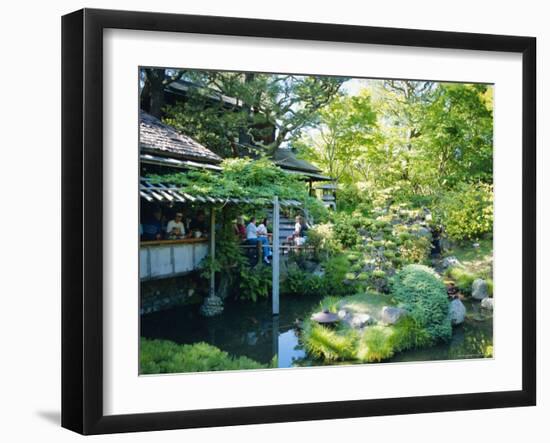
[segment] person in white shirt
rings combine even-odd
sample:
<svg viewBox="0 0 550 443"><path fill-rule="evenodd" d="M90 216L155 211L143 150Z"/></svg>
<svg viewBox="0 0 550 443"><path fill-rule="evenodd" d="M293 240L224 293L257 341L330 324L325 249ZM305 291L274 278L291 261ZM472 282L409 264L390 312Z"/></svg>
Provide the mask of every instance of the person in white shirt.
<svg viewBox="0 0 550 443"><path fill-rule="evenodd" d="M248 225L246 227L246 237L247 241L253 240L257 240L258 237L257 232L256 219L254 216L250 221ZM255 241L252 243L256 243Z"/></svg>
<svg viewBox="0 0 550 443"><path fill-rule="evenodd" d="M185 228L183 222L183 214L178 211L175 216L174 220L170 220L167 225L166 231L169 238L174 239L179 239L184 238L186 233Z"/></svg>
<svg viewBox="0 0 550 443"><path fill-rule="evenodd" d="M263 222L257 227L257 233L258 237L268 237L268 232L267 228L268 222L267 218L265 218L261 221Z"/></svg>
<svg viewBox="0 0 550 443"><path fill-rule="evenodd" d="M264 261L268 264L270 263L270 258L272 255L271 250L269 246L269 241L267 237L267 222L266 218L260 226L256 226L256 219L254 216L246 227L246 237L249 244L255 245L262 242L263 256Z"/></svg>

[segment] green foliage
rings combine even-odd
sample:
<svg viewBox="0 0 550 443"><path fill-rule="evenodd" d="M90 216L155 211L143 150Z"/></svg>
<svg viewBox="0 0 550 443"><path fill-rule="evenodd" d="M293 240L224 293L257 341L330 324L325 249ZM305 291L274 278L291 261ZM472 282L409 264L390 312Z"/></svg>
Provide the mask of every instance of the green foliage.
<svg viewBox="0 0 550 443"><path fill-rule="evenodd" d="M324 287L327 294L342 295L346 295L354 292L355 290L354 286L343 284L350 267L350 263L346 256L342 255L336 255L325 262L324 265L325 274L324 279Z"/></svg>
<svg viewBox="0 0 550 443"><path fill-rule="evenodd" d="M452 190L444 193L434 208L434 212L437 222L444 226L446 234L451 240L478 239L482 234L491 233L493 229L493 188L491 184L477 183L461 183Z"/></svg>
<svg viewBox="0 0 550 443"><path fill-rule="evenodd" d="M213 346L203 342L190 345L180 345L167 340L153 340L140 338L140 374L180 373L189 372L217 371L251 369L261 369L269 367L246 357L232 357L227 353Z"/></svg>
<svg viewBox="0 0 550 443"><path fill-rule="evenodd" d="M389 359L396 353L415 348L422 348L436 343L426 329L410 316L405 316L394 325L372 325L361 330L350 328L346 322L341 322L329 328L318 324L309 319L305 321L301 336L301 340L307 350L312 356L330 361L340 360L366 362L378 362ZM349 311L359 313L368 313L376 318L383 306L394 304L388 296L370 293L364 293L343 297L326 297L320 302L319 309L327 309L331 312L336 312L344 307Z"/></svg>
<svg viewBox="0 0 550 443"><path fill-rule="evenodd" d="M250 300L255 302L260 298L266 298L270 295L272 286L272 272L271 268L260 263L257 264L257 265L251 268L246 266L240 267L239 276L240 274L239 285L239 298L242 300Z"/></svg>
<svg viewBox="0 0 550 443"><path fill-rule="evenodd" d="M337 312L342 301L342 298L337 296L325 296L319 303L319 307L320 311L327 310L331 312Z"/></svg>
<svg viewBox="0 0 550 443"><path fill-rule="evenodd" d="M346 248L353 248L361 244L362 238L357 230L359 221L353 216L343 213L334 214L334 233L335 239L341 243Z"/></svg>
<svg viewBox="0 0 550 443"><path fill-rule="evenodd" d="M357 354L358 360L369 362L379 362L391 358L394 354L394 350L390 341L390 337L392 336L392 329L390 328L379 326L373 326L367 328L360 340Z"/></svg>
<svg viewBox="0 0 550 443"><path fill-rule="evenodd" d="M386 276L386 272L382 270L378 269L377 269L372 272L372 276L375 278L385 278Z"/></svg>
<svg viewBox="0 0 550 443"><path fill-rule="evenodd" d="M165 121L184 133L194 138L215 152L225 157L230 155L235 157L244 149L234 142L238 139L239 143L256 144L259 152L270 153L284 142L293 140L299 137L303 129L315 123L318 119L320 110L338 95L339 88L345 78L233 72L205 71L187 71L184 78L189 82L185 100L165 109L166 115ZM235 105L223 97L235 99Z"/></svg>
<svg viewBox="0 0 550 443"><path fill-rule="evenodd" d="M326 361L349 360L354 359L355 355L355 342L357 338L356 332L350 328L343 332L334 330L308 320L304 324L304 329L303 333L307 338L304 342L304 346L308 353L316 358L321 358Z"/></svg>
<svg viewBox="0 0 550 443"><path fill-rule="evenodd" d="M445 273L447 277L454 281L456 286L463 294L467 295L471 295L472 285L477 276L470 272L459 266L454 266L447 269Z"/></svg>
<svg viewBox="0 0 550 443"><path fill-rule="evenodd" d="M389 346L396 352L400 352L411 349L416 349L429 346L434 343L432 338L424 328L422 328L412 316L405 316L396 323L393 328L393 333L389 339Z"/></svg>
<svg viewBox="0 0 550 443"><path fill-rule="evenodd" d="M400 253L400 258L406 263L423 263L428 257L431 250L431 243L429 238L417 236L410 236L405 240L404 240L399 249Z"/></svg>
<svg viewBox="0 0 550 443"><path fill-rule="evenodd" d="M438 276L432 269L422 265L407 265L399 271L393 279L392 286L392 292L395 300L407 310L418 326L425 329L432 340L436 341L440 339L448 340L451 336L452 330L448 314L449 304L445 286Z"/></svg>
<svg viewBox="0 0 550 443"><path fill-rule="evenodd" d="M189 171L184 174L179 173L160 176L150 176L152 181L160 181L180 187L182 192L197 196L206 196L225 199L232 197L239 198L247 198L259 205L270 204L274 196L278 196L282 199L292 199L305 201L309 199L306 187L300 179L299 175L286 173L271 161L265 158L255 160L240 158L238 159L227 159L222 162L222 172L216 173L207 170Z"/></svg>
<svg viewBox="0 0 550 443"><path fill-rule="evenodd" d="M291 295L304 295L306 296L323 294L325 292L324 285L324 278L302 270L298 266L294 265L295 266L290 266L286 277L281 284L281 293Z"/></svg>
<svg viewBox="0 0 550 443"><path fill-rule="evenodd" d="M328 259L341 251L342 245L336 240L332 223L322 223L316 225L308 230L308 245L314 248L317 259Z"/></svg>
<svg viewBox="0 0 550 443"><path fill-rule="evenodd" d="M371 97L365 92L355 96L340 96L332 100L320 113L320 122L315 131L309 132L307 137L300 146L303 155L307 160L315 162L332 177L340 182L352 182L353 172L349 160L359 158L370 149L374 149L376 142L380 140L377 136L376 126L377 116L371 105Z"/></svg>

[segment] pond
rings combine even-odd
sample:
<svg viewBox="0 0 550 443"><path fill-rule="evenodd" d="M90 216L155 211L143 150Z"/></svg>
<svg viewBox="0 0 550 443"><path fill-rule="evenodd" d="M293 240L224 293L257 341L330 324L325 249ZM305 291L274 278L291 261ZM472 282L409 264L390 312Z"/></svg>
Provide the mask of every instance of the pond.
<svg viewBox="0 0 550 443"><path fill-rule="evenodd" d="M190 344L203 341L213 345L235 356L246 356L262 363L270 363L275 355L278 354L278 367L283 368L302 366L322 365L322 362L312 361L306 354L299 341L296 323L319 304L321 297L305 296L287 296L280 299L280 314L278 318L271 315L271 300L263 300L255 303L245 302L227 302L223 314L212 318L203 318L198 311L198 306L183 306L142 316L141 321L141 336L153 339L166 339L182 344ZM408 351L394 356L390 362L441 360L474 358L482 358L486 347L492 345L492 316L487 312L480 310L478 302L464 301L468 314L464 324L454 329L452 340L448 343L444 343L427 349Z"/></svg>

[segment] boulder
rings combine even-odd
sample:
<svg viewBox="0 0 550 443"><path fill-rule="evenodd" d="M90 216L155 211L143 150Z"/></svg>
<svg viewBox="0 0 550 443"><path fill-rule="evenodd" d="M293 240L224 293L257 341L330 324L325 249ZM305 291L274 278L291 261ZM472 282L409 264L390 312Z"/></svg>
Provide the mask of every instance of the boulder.
<svg viewBox="0 0 550 443"><path fill-rule="evenodd" d="M466 309L463 303L457 297L449 304L449 317L452 325L458 325L464 322L465 317L466 313Z"/></svg>
<svg viewBox="0 0 550 443"><path fill-rule="evenodd" d="M351 313L350 313L344 309L340 309L337 314L339 319L343 321L349 322L350 321L352 316Z"/></svg>
<svg viewBox="0 0 550 443"><path fill-rule="evenodd" d="M479 278L475 280L474 281L472 285L472 297L477 300L482 300L487 297L488 297L488 286L486 281L482 279Z"/></svg>
<svg viewBox="0 0 550 443"><path fill-rule="evenodd" d="M450 257L445 257L441 262L441 266L444 270L454 266L460 265L460 261L454 256L448 256Z"/></svg>
<svg viewBox="0 0 550 443"><path fill-rule="evenodd" d="M382 322L388 325L392 325L396 323L400 318L406 315L407 311L404 309L396 307L392 307L384 306L381 311L381 318Z"/></svg>
<svg viewBox="0 0 550 443"><path fill-rule="evenodd" d="M349 322L349 323L351 327L359 329L372 324L376 321L369 315L364 313L360 313L352 316L350 321Z"/></svg>
<svg viewBox="0 0 550 443"><path fill-rule="evenodd" d="M481 307L488 310L493 310L494 302L493 298L487 297L481 301Z"/></svg>

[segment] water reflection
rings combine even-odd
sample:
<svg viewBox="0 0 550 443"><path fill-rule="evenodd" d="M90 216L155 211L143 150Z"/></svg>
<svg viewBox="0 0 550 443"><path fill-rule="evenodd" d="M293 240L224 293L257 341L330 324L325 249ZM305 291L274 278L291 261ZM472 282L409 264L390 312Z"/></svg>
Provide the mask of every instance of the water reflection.
<svg viewBox="0 0 550 443"><path fill-rule="evenodd" d="M141 336L149 338L167 339L182 344L190 344L202 341L209 343L235 356L246 356L264 364L271 363L276 355L279 367L307 366L324 364L310 360L300 344L295 322L319 305L320 297L282 297L279 316L271 316L271 303L267 300L251 303L243 303L239 302L227 303L223 315L212 318L204 318L199 315L198 307L185 306L142 316L141 321ZM484 356L488 346L492 345L492 332L493 325L491 313L480 309L479 303L465 302L468 313L465 323L454 330L452 341L426 349L410 351L395 355L390 361L396 362L480 358Z"/></svg>

